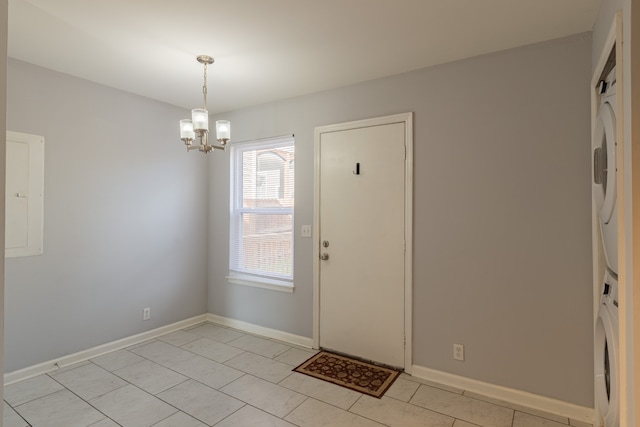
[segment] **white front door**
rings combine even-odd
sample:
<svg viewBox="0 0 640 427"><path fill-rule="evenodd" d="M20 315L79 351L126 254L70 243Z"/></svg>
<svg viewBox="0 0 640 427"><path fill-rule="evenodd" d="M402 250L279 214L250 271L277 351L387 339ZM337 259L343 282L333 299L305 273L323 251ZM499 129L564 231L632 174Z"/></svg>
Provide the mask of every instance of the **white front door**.
<svg viewBox="0 0 640 427"><path fill-rule="evenodd" d="M321 132L317 140L318 172L318 231L320 260L318 265L319 299L319 345L323 348L398 367L405 367L405 230L406 226L405 197L405 156L406 122L397 122L388 124L365 126L337 131Z"/></svg>

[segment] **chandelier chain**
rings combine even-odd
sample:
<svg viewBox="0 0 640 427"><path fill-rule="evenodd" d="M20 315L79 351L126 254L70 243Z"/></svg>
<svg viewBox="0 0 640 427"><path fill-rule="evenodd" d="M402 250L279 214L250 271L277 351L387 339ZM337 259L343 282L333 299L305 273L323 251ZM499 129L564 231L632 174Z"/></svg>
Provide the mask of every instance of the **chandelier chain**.
<svg viewBox="0 0 640 427"><path fill-rule="evenodd" d="M203 99L204 109L207 110L207 64L205 61L204 66L204 75L203 94Z"/></svg>

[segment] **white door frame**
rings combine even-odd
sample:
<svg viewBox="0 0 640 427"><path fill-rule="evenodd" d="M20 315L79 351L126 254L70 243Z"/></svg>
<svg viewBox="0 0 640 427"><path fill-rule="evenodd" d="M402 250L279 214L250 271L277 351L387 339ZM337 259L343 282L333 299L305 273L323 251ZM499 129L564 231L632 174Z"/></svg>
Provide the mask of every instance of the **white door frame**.
<svg viewBox="0 0 640 427"><path fill-rule="evenodd" d="M317 127L314 130L314 183L313 256L313 348L319 348L320 332L320 237L319 233L320 221L320 137L324 133L398 123L403 123L405 128L405 217L404 308L405 317L404 324L405 336L404 359L404 368L406 373L410 374L412 366L412 271L413 203L413 127L412 120L413 112L405 113L369 119Z"/></svg>

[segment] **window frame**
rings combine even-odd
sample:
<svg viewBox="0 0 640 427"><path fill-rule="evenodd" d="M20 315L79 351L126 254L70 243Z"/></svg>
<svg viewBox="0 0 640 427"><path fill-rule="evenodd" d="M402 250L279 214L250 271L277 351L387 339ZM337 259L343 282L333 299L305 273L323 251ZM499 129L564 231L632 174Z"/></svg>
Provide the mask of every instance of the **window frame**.
<svg viewBox="0 0 640 427"><path fill-rule="evenodd" d="M272 207L264 208L244 207L243 164L243 154L247 152L278 148L293 148L295 154L295 140L293 135L247 141L231 145L230 162L230 179L229 256L229 273L226 279L230 283L292 293L294 289L294 270L295 228L294 223L295 199L295 181L293 184L293 195L294 205L290 207ZM240 268L242 249L237 249L234 245L242 245L242 218L245 214L268 215L291 215L291 275L286 275L265 273L261 273ZM295 180L295 168L292 174Z"/></svg>

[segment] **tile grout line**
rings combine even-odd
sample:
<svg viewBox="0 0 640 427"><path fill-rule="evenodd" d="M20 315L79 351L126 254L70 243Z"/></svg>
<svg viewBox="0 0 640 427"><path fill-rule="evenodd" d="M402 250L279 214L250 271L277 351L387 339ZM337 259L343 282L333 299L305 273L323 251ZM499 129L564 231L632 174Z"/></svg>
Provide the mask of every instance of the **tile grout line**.
<svg viewBox="0 0 640 427"><path fill-rule="evenodd" d="M11 405L5 400L2 400L26 423L28 427L31 427L31 424Z"/></svg>
<svg viewBox="0 0 640 427"><path fill-rule="evenodd" d="M118 423L106 414L92 404L87 400L83 398L60 382L56 379L52 377L51 377L49 373L45 374L62 386L63 388L71 393L79 399L84 402L90 406L98 412L103 415L108 419L119 425L121 424ZM114 391L122 388L127 385L122 386L110 391ZM90 362L88 362L96 366L99 366ZM100 397L99 395L95 397ZM103 394L107 394L108 392ZM90 425L87 427L91 427ZM84 366L86 365L81 365ZM74 369L70 370L71 371Z"/></svg>
<svg viewBox="0 0 640 427"><path fill-rule="evenodd" d="M361 415L351 411L351 410L360 400L366 396L364 393L361 393L361 396L352 404L347 412L349 412L349 413L377 423L388 427L388 424L386 424L380 421L372 419L367 416ZM367 396L369 397L371 397L372 396Z"/></svg>
<svg viewBox="0 0 640 427"><path fill-rule="evenodd" d="M399 402L406 403L415 407L423 409L454 419L454 424L456 419L473 425L477 425L473 423L464 419L458 418L448 414L429 408L418 405L414 403L408 402L404 402L398 399L389 396L388 398ZM513 427L513 421L515 414L515 410L512 408L504 407L500 405L495 405L491 403L465 396L469 399L472 399L481 402L508 409L512 411L512 421L509 427ZM433 388L453 394L457 396L463 396L449 391L440 389L426 384L420 384L420 386L416 392L423 386ZM488 427L490 426L483 426Z"/></svg>
<svg viewBox="0 0 640 427"><path fill-rule="evenodd" d="M405 402L399 399L389 396L382 396L393 400L395 400L394 401L410 405L417 408L421 409L453 419L455 424L456 419L457 420L458 420L473 424L465 420L458 418L455 417L449 414L444 413L425 407L420 406L410 402ZM427 385L426 385L424 386L431 387ZM365 396L364 393L363 396Z"/></svg>
<svg viewBox="0 0 640 427"><path fill-rule="evenodd" d="M189 416L207 425L204 421L199 419L193 415L184 411L172 404L166 401L160 397L147 391L123 378L111 371L107 371L126 382L127 384L132 386L144 393L149 395L157 399L167 405L173 408L177 411L164 418L163 420L160 420L153 424L152 426L157 424L178 413L184 413ZM169 388L158 393L159 394L172 389L190 380L196 381L191 378L187 376L185 376L186 379L175 385ZM95 397L94 399L104 396L114 391L119 390L127 386L119 387L111 391ZM147 360L158 365L170 370L170 369L166 367L155 362L145 358ZM128 366L133 366L132 364ZM87 400L86 402L90 404ZM115 422L119 425L121 424ZM205 386L205 384L201 384ZM206 386L210 388L212 387ZM112 418L107 417L110 419ZM179 373L175 371L174 372ZM144 356L139 356L142 357Z"/></svg>
<svg viewBox="0 0 640 427"><path fill-rule="evenodd" d="M290 410L285 414L281 417L276 417L284 421L286 420L284 419L299 407L303 404L309 399L311 398L311 397L301 393L297 392L295 392L305 397L300 403ZM272 415L276 416L273 414L272 414Z"/></svg>
<svg viewBox="0 0 640 427"><path fill-rule="evenodd" d="M522 406L522 409L517 409L506 405L510 402L499 401L499 399L495 399L499 402L504 402L505 404L486 400L471 396L465 394L469 391L464 389L462 394L455 393L449 390L444 389L436 386L423 383L406 378L403 378L409 381L419 384L421 386L425 386L433 388L459 396L463 396L469 399L496 406L508 409L514 412L513 416L512 427L515 420L515 413L518 412L522 413L542 419L548 421L554 422L565 426L571 427L570 420L571 419L567 418L567 423L560 422L554 419L550 418L538 413L528 412L525 410L528 409L535 412L535 408L529 408ZM412 394L415 395L418 390ZM413 404L416 406L421 407L421 406ZM551 415L558 415L549 413ZM460 421L468 422L464 420Z"/></svg>
<svg viewBox="0 0 640 427"><path fill-rule="evenodd" d="M172 413L167 417L153 424L154 425L174 415L179 412L184 413L189 416L207 425L207 423L193 415L184 411L170 403L166 401L160 397L145 390L123 378L116 374L115 375L115 371L110 371L96 364L89 360L89 363L121 379L127 383L127 384L102 394L93 398L92 400L103 396L110 393L121 389L129 385L139 390L144 393L149 395L174 408L177 412ZM217 391L221 392L216 389L198 381L188 376L182 374L172 369L167 367L147 358L136 353L132 352L145 360L172 371L185 377L186 379L175 385L169 388L158 393L159 394L172 389L190 380ZM107 418L120 426L122 426L99 409L93 405L90 401L85 399L81 397L61 383L54 378L51 378L60 384L60 385L80 399L88 404L102 414ZM126 367L133 366L135 363L134 364L125 366L122 369ZM87 366L86 364L77 367ZM69 370L71 371L78 368L76 368ZM170 345L172 344L166 343ZM235 399L239 401L239 399Z"/></svg>

